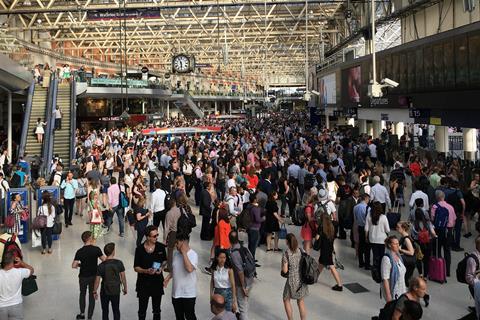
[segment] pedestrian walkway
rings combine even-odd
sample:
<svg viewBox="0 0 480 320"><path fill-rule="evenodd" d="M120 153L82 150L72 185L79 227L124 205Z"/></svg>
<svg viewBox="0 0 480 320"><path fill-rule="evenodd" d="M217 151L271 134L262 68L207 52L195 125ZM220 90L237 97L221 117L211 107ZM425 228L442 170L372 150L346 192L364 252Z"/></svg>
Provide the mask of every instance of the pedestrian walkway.
<svg viewBox="0 0 480 320"><path fill-rule="evenodd" d="M73 222L74 226L63 231L61 241L56 241L52 256L40 254L40 250L24 247L25 260L35 267L35 272L38 276L39 292L24 299L25 319L72 320L78 312L78 271L71 268L74 252L82 245L80 234L88 228L79 216L74 216ZM330 289L335 284L332 277L326 272L322 273L318 283L310 287L310 294L305 301L308 308L308 319L319 320L361 319L365 320L378 313L385 301L379 297L379 286L372 281L369 272L358 269L356 258L348 240L336 240L335 245L338 257L345 267L345 271L340 271L343 283L358 283L368 289L369 292L354 294L345 288L343 292L335 292ZM257 251L257 257L262 266L258 271L258 279L251 293L250 306L250 318L254 320L263 320L286 319L282 301L282 293L285 279L280 276L281 253L270 252L266 253L263 245ZM454 276L454 269L459 260L463 257L463 253L452 252L452 275L447 284L442 285L429 281L428 290L431 296L430 306L424 309L424 319L458 319L468 313L466 306L475 304L470 297L466 286L457 282ZM135 292L136 274L133 269L134 242L132 232L128 230L125 238L118 238L118 223L112 223L113 231L98 240L97 245L102 248L107 242L116 242L116 257L124 262L129 288L128 296L121 296L120 307L122 319L136 319L138 304ZM196 304L196 312L198 320L209 319L214 315L210 312L209 295L210 276L198 271L198 296ZM207 265L211 242L199 240L200 227L196 227L191 235L191 247L198 253L201 267ZM174 313L171 301L171 285L166 290L162 303L162 319L174 319ZM466 250L473 250L473 237L462 242ZM98 300L93 319L101 319L101 308ZM299 237L299 227L287 226L289 232L293 232ZM281 240L280 245L281 249L286 249L285 242ZM194 213L199 213L191 202ZM151 318L151 314L147 314L147 319ZM297 313L294 319L300 319ZM200 224L200 216L196 220Z"/></svg>

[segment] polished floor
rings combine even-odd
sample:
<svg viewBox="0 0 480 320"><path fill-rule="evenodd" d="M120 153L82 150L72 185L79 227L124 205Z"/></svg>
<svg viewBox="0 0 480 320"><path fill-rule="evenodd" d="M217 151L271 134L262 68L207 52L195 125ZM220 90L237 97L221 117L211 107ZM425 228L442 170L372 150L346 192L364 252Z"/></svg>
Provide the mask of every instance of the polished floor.
<svg viewBox="0 0 480 320"><path fill-rule="evenodd" d="M39 248L32 249L30 245L24 245L25 260L34 266L38 278L39 292L24 299L25 320L73 320L78 312L78 271L70 267L76 250L82 246L80 234L89 228L80 216L74 216L73 227L63 230L60 241L54 241L53 255L41 255ZM309 287L310 293L306 300L308 319L338 320L343 319L368 319L377 314L379 309L384 303L379 296L379 286L371 280L370 274L357 268L354 251L346 240L336 240L335 246L338 257L345 266L345 270L340 272L344 283L358 283L367 288L369 292L354 294L345 288L343 292L335 292L330 289L335 283L329 272L322 272L318 283ZM265 252L265 247L257 249L257 257L262 267L258 269L258 278L251 293L250 306L250 319L257 320L286 319L282 299L282 294L285 281L280 275L281 253ZM445 285L428 282L428 290L431 296L431 305L424 309L424 319L458 319L467 314L467 306L474 304L465 285L458 283L454 277L456 264L464 254L452 252L452 276ZM117 236L118 224L115 217L113 232L99 239L98 244L102 249L104 244L114 241L117 245L117 258L125 263L129 293L121 298L121 309L122 319L136 319L138 304L134 290L136 275L133 269L134 237L132 232L127 232L125 239ZM198 270L198 295L196 305L196 313L199 320L211 319L209 300L209 289L210 277ZM192 233L191 246L199 255L201 267L207 265L211 243L199 240L199 226ZM171 301L171 288L168 287L162 302L162 319L174 319L174 313ZM470 251L473 247L473 237L469 239L462 239L462 245ZM93 319L101 319L101 308L97 302ZM289 226L288 231L299 235L299 227ZM297 309L294 303L295 319L300 319ZM280 248L285 249L285 244L282 240ZM150 313L146 319L153 318Z"/></svg>

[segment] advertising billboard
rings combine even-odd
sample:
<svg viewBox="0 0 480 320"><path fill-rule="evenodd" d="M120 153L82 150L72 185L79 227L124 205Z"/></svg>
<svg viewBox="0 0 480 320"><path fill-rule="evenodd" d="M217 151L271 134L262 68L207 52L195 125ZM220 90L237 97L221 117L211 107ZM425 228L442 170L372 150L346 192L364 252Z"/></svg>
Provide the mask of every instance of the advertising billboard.
<svg viewBox="0 0 480 320"><path fill-rule="evenodd" d="M330 104L336 104L336 77L335 73L333 73L318 79L318 90L320 94L319 97L320 101L320 106L324 106Z"/></svg>
<svg viewBox="0 0 480 320"><path fill-rule="evenodd" d="M362 98L362 91L361 86L362 82L361 75L361 66L357 66L342 70L342 104L347 105L353 105L351 104L357 105L361 102Z"/></svg>

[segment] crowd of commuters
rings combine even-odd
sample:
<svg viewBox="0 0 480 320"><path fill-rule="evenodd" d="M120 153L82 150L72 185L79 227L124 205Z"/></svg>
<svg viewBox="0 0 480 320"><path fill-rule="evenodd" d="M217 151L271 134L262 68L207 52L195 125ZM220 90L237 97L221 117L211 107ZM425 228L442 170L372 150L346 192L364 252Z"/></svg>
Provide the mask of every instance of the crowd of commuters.
<svg viewBox="0 0 480 320"><path fill-rule="evenodd" d="M140 129L91 130L77 133L74 159L68 165L56 157L50 165L49 181L28 175L30 168L19 167L0 174L0 187L3 199L9 187L3 176L12 172L21 176L20 187L31 181L34 188L48 184L58 186L62 191L63 220L66 229L73 227L73 215L79 215L88 225L89 230L82 234L83 247L76 252L72 267L79 268L80 312L76 319L92 319L96 296L100 298L104 319L108 319L108 307L112 305L114 319L120 319L120 293L128 294L124 263L115 258L115 243L108 243L102 252L95 244L96 239L116 229L120 238L131 230L136 242L133 268L137 274L135 289L138 300L138 319L146 319L149 300L152 304L153 319L160 319L163 290L172 281L172 303L177 319L196 319L197 271L201 270L210 273L211 309L215 319L249 319L249 293L255 281L255 268L261 268L261 261L256 260L256 252L261 245L269 255L284 250L280 257L282 274L286 279L283 298L287 319L293 319L292 299L297 301L301 319L308 319L304 298L310 289L302 279L300 267L304 255L320 251L318 261L319 274L326 267L337 283L331 290L342 291L343 285L338 269L342 267L335 254L335 241L349 241L360 268L368 271L379 286L384 301L396 303L393 319L408 319L418 319L419 299L424 297L427 307L429 302L425 282L432 270L428 259L433 256L445 257L445 277L451 274L451 251L461 251L462 226L466 227L464 238L471 237L470 222L480 208L479 173L465 172L457 160L433 159L414 149L390 144L383 133L377 140L365 134L353 136L351 131L328 130L309 127L304 114L275 114L267 118L222 122L222 132L203 136L142 136ZM46 226L41 229L42 253L52 253L52 226L59 218L58 206L46 193L37 214L47 216ZM200 239L211 243L210 264L202 268L197 254L190 246L192 228L201 229ZM14 194L9 215L16 221L8 232L17 233L22 211L20 200ZM476 267L472 257L468 263L466 280L473 296L477 281ZM285 234L285 222L299 225L299 239L293 233ZM164 124L169 126L184 125L186 120L172 120ZM399 208L408 211L408 217L395 219ZM202 219L194 219L197 206ZM406 199L408 187L412 189L411 199ZM119 228L112 228L116 216ZM88 290L89 297L87 311L85 298ZM305 219L298 224L299 216Z"/></svg>

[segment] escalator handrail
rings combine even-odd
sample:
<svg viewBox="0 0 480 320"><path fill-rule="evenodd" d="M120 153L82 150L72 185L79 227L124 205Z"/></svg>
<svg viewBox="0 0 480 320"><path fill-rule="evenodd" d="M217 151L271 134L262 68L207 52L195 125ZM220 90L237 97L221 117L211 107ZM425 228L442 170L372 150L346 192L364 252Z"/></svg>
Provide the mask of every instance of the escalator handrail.
<svg viewBox="0 0 480 320"><path fill-rule="evenodd" d="M32 83L29 88L28 91L27 103L26 103L24 116L23 121L21 137L19 148L19 151L18 158L23 157L25 153L25 150L29 132L29 126L32 108L33 102L33 97L35 89L35 83L33 80Z"/></svg>
<svg viewBox="0 0 480 320"><path fill-rule="evenodd" d="M70 161L75 158L75 150L76 144L75 146L76 138L76 113L77 109L76 104L76 82L74 79L71 84L71 100L70 105L71 103L70 113L71 111L70 118L70 126L71 130L70 143Z"/></svg>
<svg viewBox="0 0 480 320"><path fill-rule="evenodd" d="M54 125L55 121L54 112L56 104L57 91L58 87L58 81L52 72L51 82L50 80L48 99L47 108L46 122L47 124L45 133L43 159L41 168L41 172L45 178L47 177L49 169L50 160L52 159L53 155L54 129Z"/></svg>

